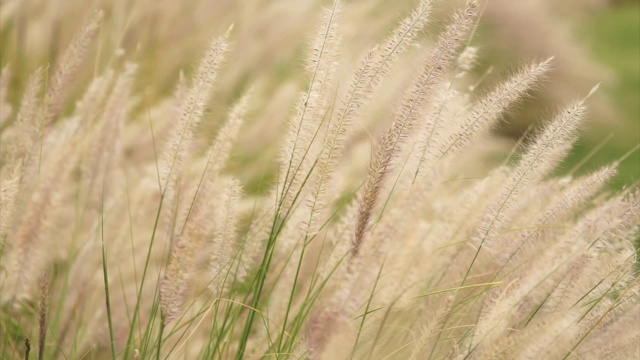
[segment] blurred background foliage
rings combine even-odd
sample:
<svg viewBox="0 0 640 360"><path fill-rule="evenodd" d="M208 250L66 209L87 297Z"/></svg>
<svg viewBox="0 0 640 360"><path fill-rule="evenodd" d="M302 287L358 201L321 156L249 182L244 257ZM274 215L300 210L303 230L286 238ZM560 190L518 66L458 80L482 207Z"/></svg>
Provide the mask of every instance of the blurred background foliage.
<svg viewBox="0 0 640 360"><path fill-rule="evenodd" d="M593 161L599 164L607 162L617 158L631 149L640 142L640 1L618 1L616 5L593 13L587 20L576 29L581 34L581 38L589 43L594 57L611 68L617 74L615 83L605 86L604 91L612 98L618 112L618 117L610 124L597 124L586 132L583 141L579 143L571 160L576 161L592 147L601 140L604 134L610 132L614 135L602 151L594 156ZM635 151L621 164L620 173L612 185L618 187L638 181L640 177L640 151Z"/></svg>
<svg viewBox="0 0 640 360"><path fill-rule="evenodd" d="M104 9L105 17L98 43L90 57L96 61L85 66L74 90L81 93L91 77L109 67L123 66L122 53L130 61L139 63L138 87L143 89L144 99L138 99L140 112L173 91L180 71L189 74L209 39L234 24L234 50L222 75L220 88L211 104L209 126L213 132L220 122L215 120L224 112L214 109L226 106L247 86L258 86L267 99L255 108L265 107L236 150L234 160L238 168L253 169L243 176L249 183L262 180L275 154L276 146L265 147L260 140L280 131L295 99L296 86L306 81L300 76L306 36L312 29L317 9L330 1L252 0L195 0L178 2L171 0L97 0L89 2L65 0L5 0L0 3L0 66L10 65L11 91L7 95L16 112L19 101L17 97L30 74L39 66L54 66L72 37L93 10ZM476 70L480 86L488 89L522 63L554 56L556 69L546 84L525 104L508 116L499 133L513 144L530 128L544 120L561 104L586 94L596 83L602 83L600 91L590 100L592 110L579 142L562 171L582 173L621 158L640 143L640 1L590 0L489 0L473 41L479 48L482 61ZM379 39L411 6L414 1L347 0L344 39L346 58L352 62L342 66L353 66L364 50ZM635 150L620 164L620 171L611 186L617 188L633 185L640 179L640 152ZM427 42L441 28L451 8L464 0L441 0L425 38Z"/></svg>

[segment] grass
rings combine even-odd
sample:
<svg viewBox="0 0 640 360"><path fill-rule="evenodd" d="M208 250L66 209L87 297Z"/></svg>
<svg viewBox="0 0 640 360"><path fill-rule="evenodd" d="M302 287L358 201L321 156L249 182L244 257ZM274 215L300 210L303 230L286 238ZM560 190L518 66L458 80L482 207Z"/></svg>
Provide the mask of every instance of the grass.
<svg viewBox="0 0 640 360"><path fill-rule="evenodd" d="M640 196L636 184L611 192L608 183L635 176L627 169L638 153L632 136L618 150L631 154L618 167L607 164L621 157L608 151L617 138L576 143L593 100L592 93L576 91L577 100L560 105L513 147L495 134L506 116L518 117L517 107L553 69L552 60L532 61L497 76L478 74L475 30L485 5L472 0L461 6L432 14L432 0L420 0L395 23L380 24L380 37L361 45L351 29L362 25L361 12L387 18L387 13L337 1L327 8L275 1L238 4L196 3L176 10L170 1L157 8L142 0L132 10L116 0L99 13L69 2L66 14L88 14L86 26L80 18L60 25L76 39L56 38L51 44L72 44L60 55L52 56L32 34L46 35L52 18L29 3L7 2L2 5L3 66L9 59L56 60L42 72L27 62L5 67L0 78L0 334L0 358L34 358L29 344L38 344L38 359L319 359L580 358L631 357L638 352L638 329L629 325L640 318L640 282L635 272ZM220 27L238 21L206 42L197 25L203 13L213 14ZM303 52L297 32L284 39L278 29L298 26L312 36ZM432 17L446 18L446 27L432 26ZM556 176L568 168L578 168L572 178ZM192 41L180 42L186 30L194 30ZM259 35L274 48L249 40ZM299 20L314 15L315 28ZM32 21L18 23L11 17L19 15ZM35 41L24 48L20 36ZM151 39L132 47L132 39ZM289 61L299 51L304 61ZM600 156L613 156L598 167ZM282 17L285 8L298 16ZM164 84L178 78L171 90Z"/></svg>

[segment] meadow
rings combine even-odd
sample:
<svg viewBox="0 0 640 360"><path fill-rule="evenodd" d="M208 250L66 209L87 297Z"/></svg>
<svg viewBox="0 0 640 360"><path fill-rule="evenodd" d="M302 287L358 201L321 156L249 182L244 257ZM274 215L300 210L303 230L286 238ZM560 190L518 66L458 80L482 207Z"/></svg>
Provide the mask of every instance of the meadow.
<svg viewBox="0 0 640 360"><path fill-rule="evenodd" d="M598 61L563 26L545 26L549 10L538 4L524 12L506 2L462 1L224 1L116 0L88 2L7 0L0 4L0 326L0 359L631 359L640 357L640 286L636 246L640 238L637 114L637 58L618 59L612 70ZM632 23L590 14L590 24L606 30ZM605 31L593 30L594 44L614 50ZM509 20L529 17L520 30L535 41L523 42ZM514 53L490 45L504 34ZM632 74L615 84L616 70Z"/></svg>

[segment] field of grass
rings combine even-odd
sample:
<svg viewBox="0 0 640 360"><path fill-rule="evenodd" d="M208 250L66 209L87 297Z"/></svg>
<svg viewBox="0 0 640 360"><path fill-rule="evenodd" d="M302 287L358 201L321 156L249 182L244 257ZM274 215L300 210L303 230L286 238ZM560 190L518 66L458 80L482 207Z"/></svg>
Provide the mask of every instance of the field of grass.
<svg viewBox="0 0 640 360"><path fill-rule="evenodd" d="M439 1L230 1L114 0L91 3L56 0L6 0L0 8L0 359L414 359L628 359L640 357L640 288L634 244L640 236L639 150L640 70L638 4L626 4L587 15L577 37L563 37L561 27L538 27L554 21L535 0L525 12L511 1ZM607 71L582 77L569 72L574 64L593 69L612 68L618 81L584 85ZM577 48L552 58L548 52L559 48L544 31L555 31ZM606 66L600 67L578 49L583 43ZM531 20L516 30L508 14ZM606 100L611 99L612 119L593 119L606 113ZM522 33L536 46L521 43Z"/></svg>

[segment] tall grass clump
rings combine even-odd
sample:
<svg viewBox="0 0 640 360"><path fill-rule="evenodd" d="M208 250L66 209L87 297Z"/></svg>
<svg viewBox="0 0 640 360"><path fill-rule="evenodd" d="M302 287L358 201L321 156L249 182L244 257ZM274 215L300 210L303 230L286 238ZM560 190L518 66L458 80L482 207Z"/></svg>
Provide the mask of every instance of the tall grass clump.
<svg viewBox="0 0 640 360"><path fill-rule="evenodd" d="M135 7L128 19L116 6L90 14L55 61L29 67L2 57L0 129L0 358L79 359L490 359L629 359L640 356L640 287L634 244L640 235L640 195L636 183L616 193L605 188L620 162L561 177L554 175L576 141L597 85L574 96L576 100L554 110L515 145L494 135L505 113L517 114L517 107L546 86L545 80L554 68L554 59L529 60L494 85L474 68L482 49L471 45L485 3L469 0L452 13L443 26L432 25L436 0L420 0L383 36L363 47L352 34L360 6L335 0L318 13L302 65L287 63L288 74L245 68L249 61L260 62L247 39L261 34L241 16L235 24L221 16L222 30L202 45L199 62L185 52L168 90L162 48L171 54L172 43L126 47L131 31L118 35L118 24L139 15ZM0 6L13 16L28 17L11 1ZM278 4L261 14L278 27ZM36 24L14 23L32 32L43 28ZM247 2L246 17L251 15L258 2ZM301 13L318 11L298 5Z"/></svg>

